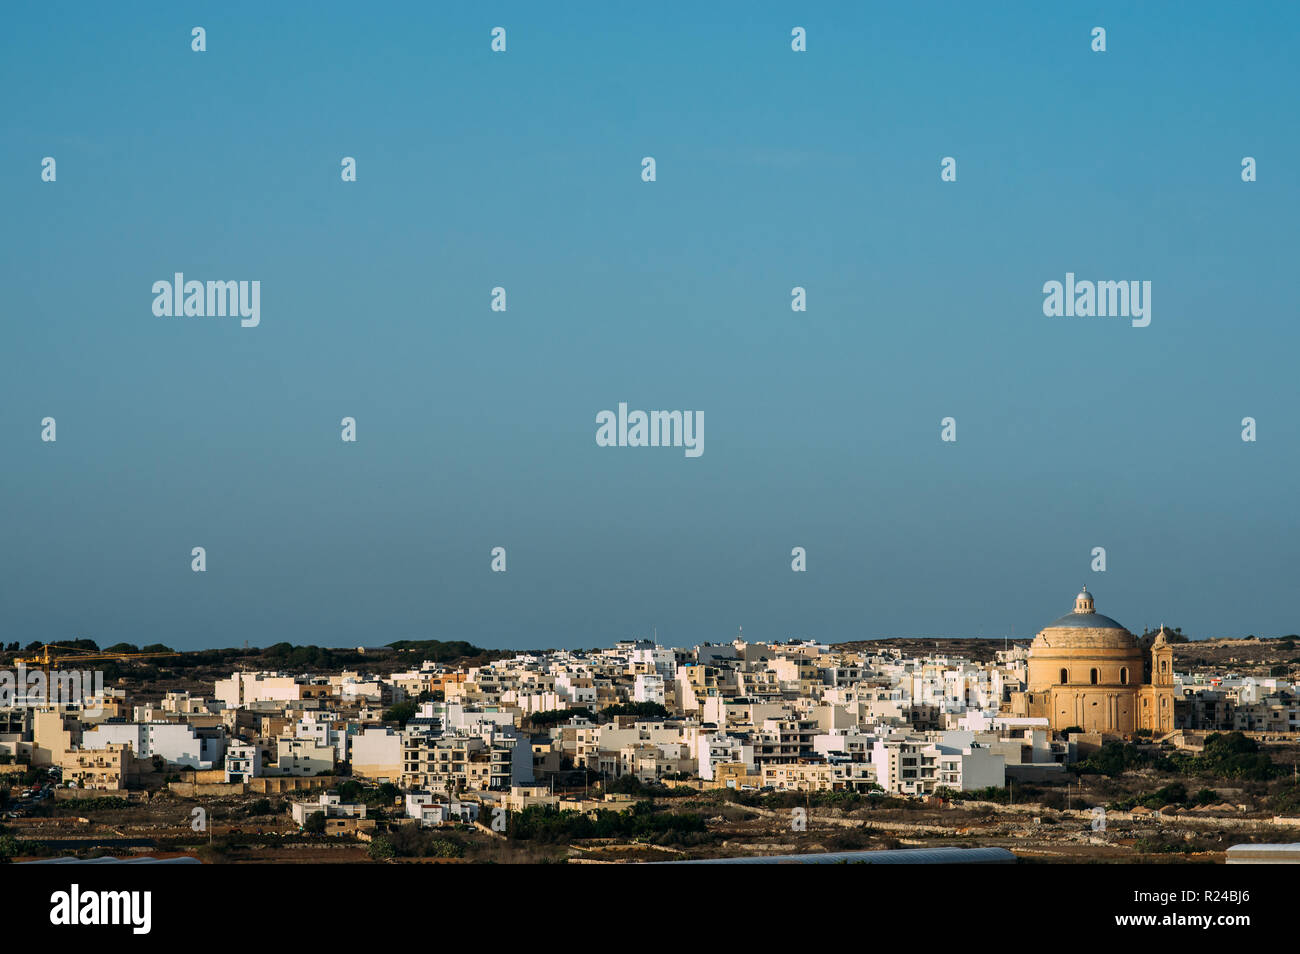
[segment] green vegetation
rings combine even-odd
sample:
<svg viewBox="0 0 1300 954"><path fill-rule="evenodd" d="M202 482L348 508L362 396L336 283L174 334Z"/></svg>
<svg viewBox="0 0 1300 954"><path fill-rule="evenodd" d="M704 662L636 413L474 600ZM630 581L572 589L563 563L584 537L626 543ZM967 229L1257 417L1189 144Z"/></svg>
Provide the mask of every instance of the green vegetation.
<svg viewBox="0 0 1300 954"><path fill-rule="evenodd" d="M670 716L669 710L661 704L650 702L631 703L612 705L600 710L601 716L607 718L622 715L628 715L646 719L663 719Z"/></svg>
<svg viewBox="0 0 1300 954"><path fill-rule="evenodd" d="M595 812L593 816L586 813L535 806L510 814L506 835L512 839L551 843L600 838L644 839L660 845L687 845L704 843L710 840L703 817L695 813L678 813L657 810L649 801L641 801L625 812L602 810Z"/></svg>
<svg viewBox="0 0 1300 954"><path fill-rule="evenodd" d="M1173 769L1187 775L1207 775L1220 778L1256 781L1266 781L1284 774L1286 770L1274 764L1269 756L1261 750L1258 743L1239 732L1223 734L1212 734L1206 738L1204 751L1200 756L1179 752L1170 755L1167 761Z"/></svg>
<svg viewBox="0 0 1300 954"><path fill-rule="evenodd" d="M1175 841L1169 836L1159 833L1154 835L1141 837L1135 840L1134 847L1136 851L1144 853L1190 853L1196 850L1193 846L1185 842Z"/></svg>
<svg viewBox="0 0 1300 954"><path fill-rule="evenodd" d="M1171 627L1165 626L1166 641L1172 644L1185 644L1190 642L1190 638L1183 633L1181 627ZM1154 630L1145 629L1140 638L1149 639L1153 639L1158 633L1160 629Z"/></svg>
<svg viewBox="0 0 1300 954"><path fill-rule="evenodd" d="M429 660L435 662L451 662L470 657L482 657L502 654L490 651L461 640L451 641L429 640L400 640L387 644L390 649L412 652L421 660Z"/></svg>
<svg viewBox="0 0 1300 954"><path fill-rule="evenodd" d="M866 794L851 791L815 792L759 792L725 789L727 801L746 807L770 810L783 810L796 807L838 808L847 811L868 805L877 805L883 800L873 793ZM900 803L911 800L899 799Z"/></svg>
<svg viewBox="0 0 1300 954"><path fill-rule="evenodd" d="M14 857L22 853L20 847L18 840L11 835L12 834L0 834L0 863L7 863Z"/></svg>
<svg viewBox="0 0 1300 954"><path fill-rule="evenodd" d="M694 796L700 794L695 788L688 786L677 786L669 787L661 783L645 783L633 775L628 774L602 783L602 791L609 794L621 794L648 797L675 797Z"/></svg>
<svg viewBox="0 0 1300 954"><path fill-rule="evenodd" d="M369 851L370 857L375 860L386 860L396 857L429 858L459 858L465 855L465 847L458 841L428 829L407 825L372 840Z"/></svg>
<svg viewBox="0 0 1300 954"><path fill-rule="evenodd" d="M1286 770L1274 764L1258 743L1239 732L1210 734L1206 739L1204 751L1200 754L1178 751L1166 755L1143 752L1132 744L1116 741L1106 742L1094 756L1075 764L1074 771L1078 774L1101 774L1116 778L1131 769L1146 768L1189 776L1201 776L1248 781L1267 781L1284 774Z"/></svg>
<svg viewBox="0 0 1300 954"><path fill-rule="evenodd" d="M342 668L365 661L365 657L354 650L341 650L319 647L314 645L296 646L287 642L282 642L273 645L262 651L263 658L274 666L290 669L317 668L315 669Z"/></svg>
<svg viewBox="0 0 1300 954"><path fill-rule="evenodd" d="M386 722L396 722L403 727L418 713L418 705L412 701L405 701L392 706L385 711L382 718Z"/></svg>
<svg viewBox="0 0 1300 954"><path fill-rule="evenodd" d="M1300 814L1300 784L1293 783L1282 789L1268 799L1268 808L1277 814L1294 816Z"/></svg>
<svg viewBox="0 0 1300 954"><path fill-rule="evenodd" d="M1085 760L1077 762L1074 767L1075 774L1101 774L1111 777L1117 777L1130 769L1147 766L1151 763L1151 759L1140 752L1137 747L1131 744L1118 741L1109 741L1102 745L1101 749Z"/></svg>
<svg viewBox="0 0 1300 954"><path fill-rule="evenodd" d="M95 652L99 652L99 646L95 641L88 639L77 639L75 640L63 640L51 642L47 644L52 648L74 649ZM28 652L34 652L42 650L46 643L33 641L24 648Z"/></svg>
<svg viewBox="0 0 1300 954"><path fill-rule="evenodd" d="M1119 800L1110 806L1113 810L1124 811L1140 806L1153 810L1157 810L1171 805L1191 807L1211 804L1217 800L1216 792L1207 788L1202 788L1194 795L1189 795L1183 782L1173 782L1145 796L1136 796Z"/></svg>
<svg viewBox="0 0 1300 954"><path fill-rule="evenodd" d="M354 779L346 778L338 783L332 790L344 804L363 803L372 808L390 808L401 793L399 788L391 783L386 783L376 786L366 786Z"/></svg>

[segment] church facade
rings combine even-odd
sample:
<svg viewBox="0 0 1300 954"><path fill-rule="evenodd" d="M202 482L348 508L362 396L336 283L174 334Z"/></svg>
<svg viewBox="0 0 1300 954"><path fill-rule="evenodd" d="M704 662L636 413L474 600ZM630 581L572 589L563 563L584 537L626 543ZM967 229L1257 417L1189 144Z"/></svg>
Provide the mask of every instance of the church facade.
<svg viewBox="0 0 1300 954"><path fill-rule="evenodd" d="M1047 718L1054 732L1072 728L1108 735L1131 735L1138 730L1147 730L1158 736L1174 730L1173 650L1162 627L1149 647L1140 646L1138 640L1118 622L1095 611L1094 597L1085 588L1076 597L1074 610L1040 631L1029 648L1027 691L1011 695L1012 715Z"/></svg>

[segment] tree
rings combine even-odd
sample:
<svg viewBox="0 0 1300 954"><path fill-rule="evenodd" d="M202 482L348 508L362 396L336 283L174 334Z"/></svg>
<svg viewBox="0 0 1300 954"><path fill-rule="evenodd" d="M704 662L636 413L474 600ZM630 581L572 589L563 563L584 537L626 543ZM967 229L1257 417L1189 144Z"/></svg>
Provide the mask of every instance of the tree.
<svg viewBox="0 0 1300 954"><path fill-rule="evenodd" d="M358 801L363 797L364 791L362 785L351 778L338 784L335 789L336 794L338 794L342 803L354 803Z"/></svg>
<svg viewBox="0 0 1300 954"><path fill-rule="evenodd" d="M372 860L382 861L391 859L395 857L396 851L392 841L389 838L381 836L373 839L370 844L368 851Z"/></svg>
<svg viewBox="0 0 1300 954"><path fill-rule="evenodd" d="M11 834L0 835L0 860L6 861L16 856L20 853L20 847L18 841Z"/></svg>
<svg viewBox="0 0 1300 954"><path fill-rule="evenodd" d="M654 719L659 718L666 718L670 716L669 710L660 704L651 702L610 705L601 711L602 717L611 718L618 715L630 715L640 718Z"/></svg>
<svg viewBox="0 0 1300 954"><path fill-rule="evenodd" d="M383 721L390 722L396 722L404 728L406 723L417 714L418 708L415 702L405 701L392 706L383 713Z"/></svg>
<svg viewBox="0 0 1300 954"><path fill-rule="evenodd" d="M323 812L317 811L309 815L303 827L305 832L311 834L324 834L326 827L326 818Z"/></svg>
<svg viewBox="0 0 1300 954"><path fill-rule="evenodd" d="M488 655L498 655L464 641L414 640L399 640L388 644L388 647L400 652L404 651L414 653L419 659L437 662L450 662L469 657L478 657Z"/></svg>
<svg viewBox="0 0 1300 954"><path fill-rule="evenodd" d="M1076 763L1075 770L1078 774L1096 773L1113 777L1121 775L1128 769L1142 764L1144 760L1136 747L1130 744L1112 740L1107 742L1089 759Z"/></svg>

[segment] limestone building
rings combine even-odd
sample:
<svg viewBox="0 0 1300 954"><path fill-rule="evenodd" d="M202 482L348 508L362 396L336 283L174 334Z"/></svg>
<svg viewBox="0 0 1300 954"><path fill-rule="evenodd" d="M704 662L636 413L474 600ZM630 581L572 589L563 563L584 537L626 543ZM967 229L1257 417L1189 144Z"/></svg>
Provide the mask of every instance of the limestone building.
<svg viewBox="0 0 1300 954"><path fill-rule="evenodd" d="M1117 621L1095 612L1094 598L1085 588L1076 597L1074 610L1040 631L1029 648L1027 691L1013 694L1011 703L1012 715L1047 718L1053 731L1075 728L1110 735L1131 735L1137 730L1148 730L1157 736L1174 730L1173 650L1162 627L1149 646L1140 646L1138 640Z"/></svg>

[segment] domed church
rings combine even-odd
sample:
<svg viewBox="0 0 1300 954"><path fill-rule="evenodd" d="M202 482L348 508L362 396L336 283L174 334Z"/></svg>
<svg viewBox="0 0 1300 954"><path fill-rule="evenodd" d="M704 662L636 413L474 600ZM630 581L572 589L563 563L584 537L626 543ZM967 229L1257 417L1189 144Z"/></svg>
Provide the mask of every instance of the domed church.
<svg viewBox="0 0 1300 954"><path fill-rule="evenodd" d="M1027 691L1012 694L1012 715L1047 718L1054 732L1074 727L1106 735L1129 735L1142 728L1158 736L1174 730L1173 650L1162 627L1149 647L1144 649L1133 635L1117 621L1096 612L1094 599L1085 586L1075 599L1074 610L1042 629L1030 645Z"/></svg>

